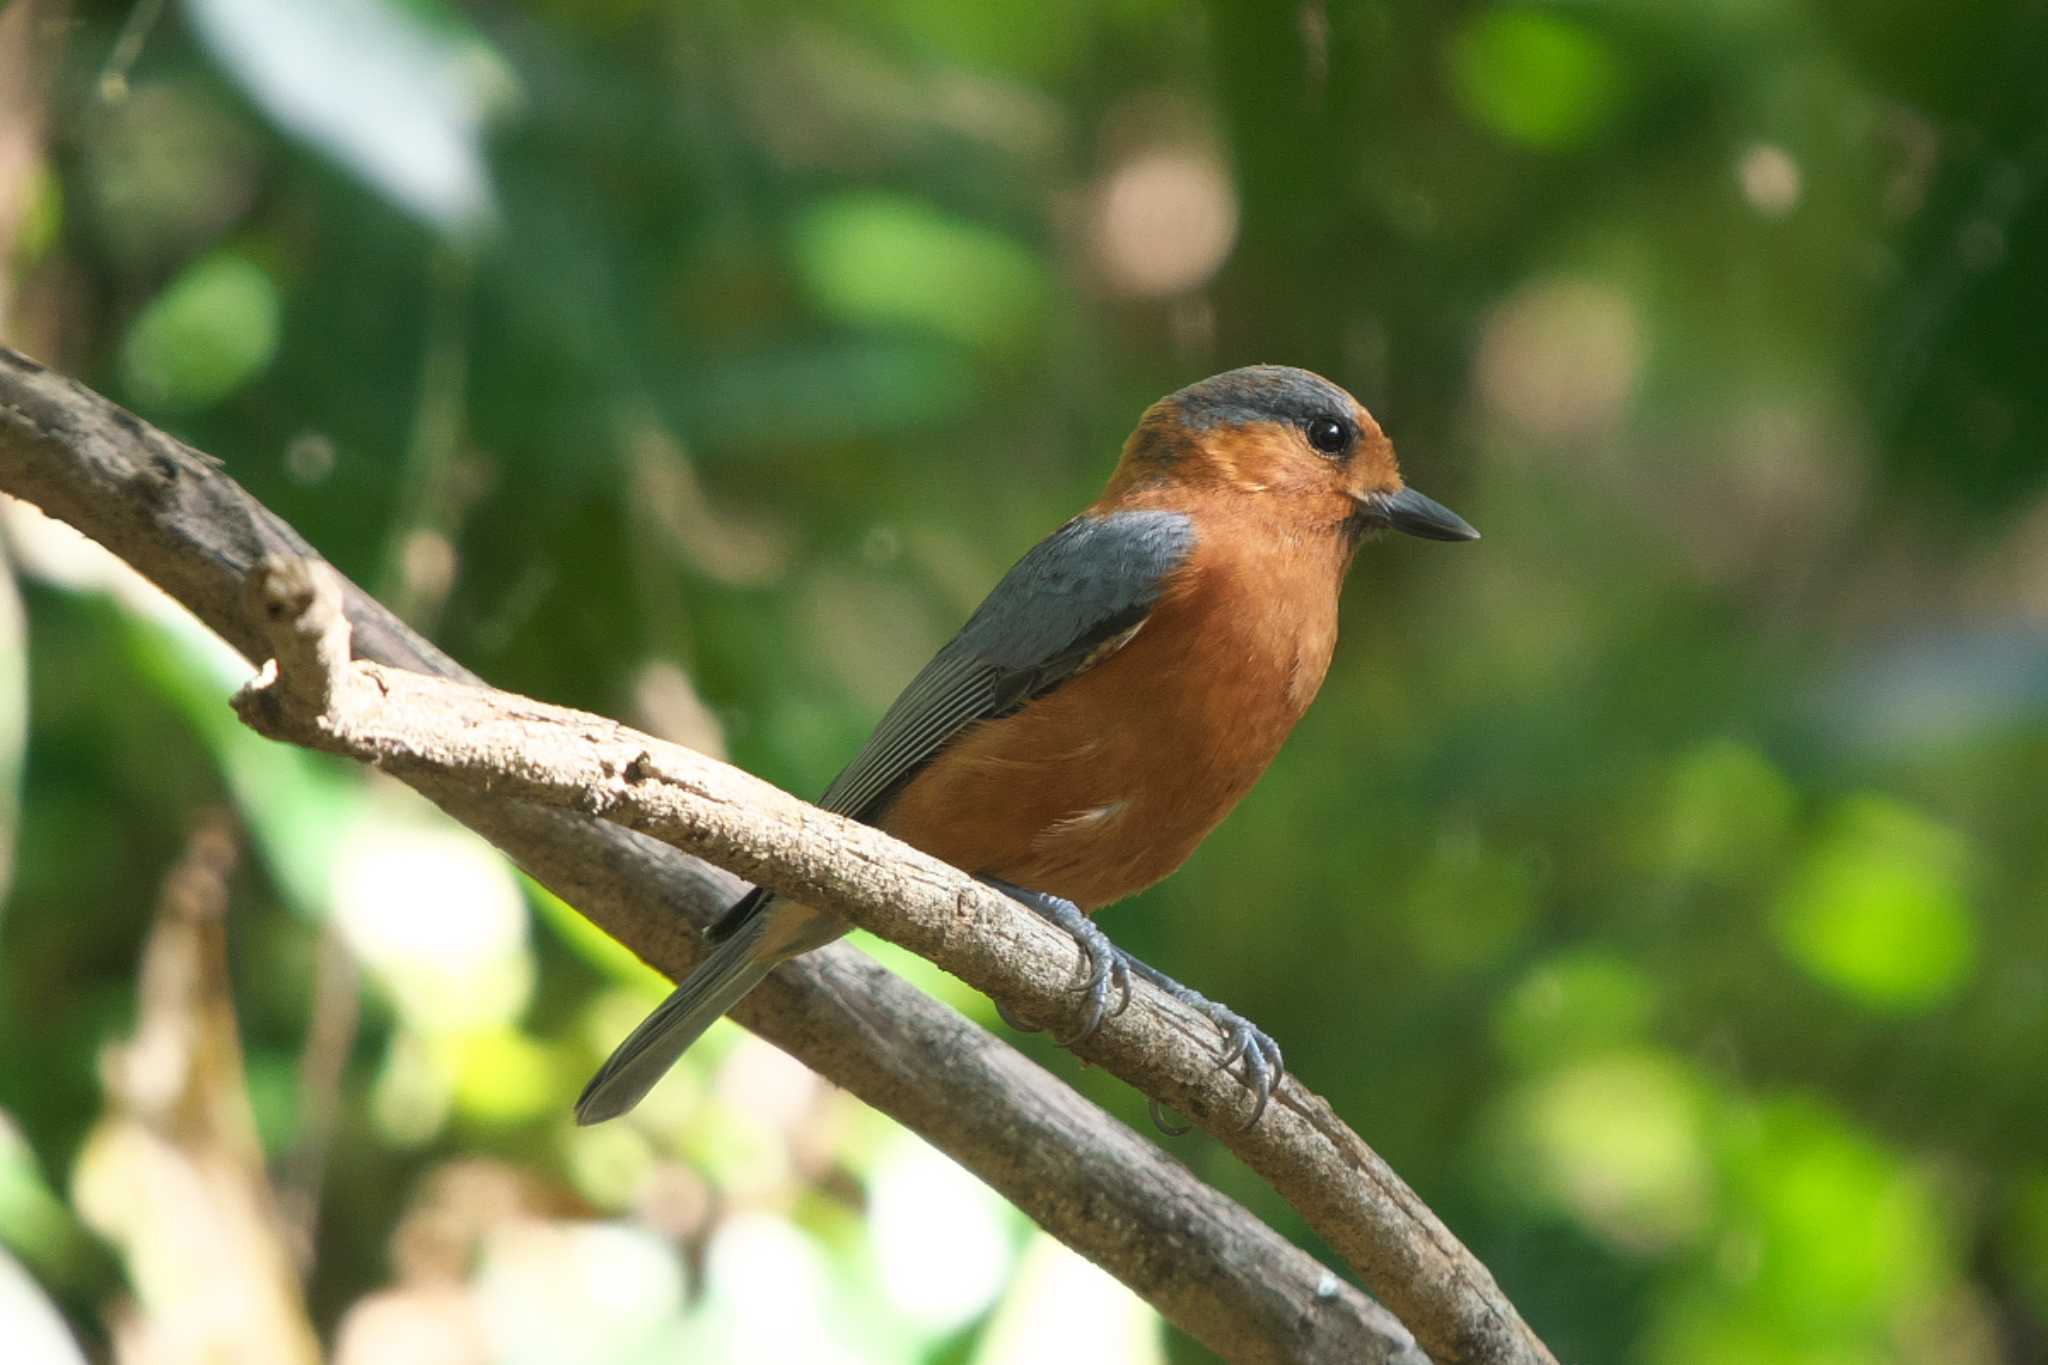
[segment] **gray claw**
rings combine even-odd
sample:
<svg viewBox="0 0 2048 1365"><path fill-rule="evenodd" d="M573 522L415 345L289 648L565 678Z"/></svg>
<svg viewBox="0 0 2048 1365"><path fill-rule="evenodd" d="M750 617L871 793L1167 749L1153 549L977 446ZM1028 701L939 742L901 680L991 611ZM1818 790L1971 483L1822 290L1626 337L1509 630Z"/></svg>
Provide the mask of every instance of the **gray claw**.
<svg viewBox="0 0 2048 1365"><path fill-rule="evenodd" d="M1027 1033L1044 1031L1042 1026L1028 1021L1019 1016L1007 1005L998 999L993 1001L1000 1019L1013 1030Z"/></svg>
<svg viewBox="0 0 2048 1365"><path fill-rule="evenodd" d="M1128 1006L1130 991L1128 959L1092 921L1082 919L1066 926L1073 935L1083 957L1079 974L1079 986L1084 995L1087 1007L1082 1023L1073 1033L1055 1039L1061 1046L1068 1046L1092 1036L1106 1018ZM1110 995L1120 991L1122 999L1115 1011L1109 1009Z"/></svg>
<svg viewBox="0 0 2048 1365"><path fill-rule="evenodd" d="M1169 1136L1176 1137L1183 1136L1192 1131L1192 1123L1178 1125L1168 1120L1166 1108L1157 1098L1148 1096L1148 1112L1152 1122L1158 1130Z"/></svg>

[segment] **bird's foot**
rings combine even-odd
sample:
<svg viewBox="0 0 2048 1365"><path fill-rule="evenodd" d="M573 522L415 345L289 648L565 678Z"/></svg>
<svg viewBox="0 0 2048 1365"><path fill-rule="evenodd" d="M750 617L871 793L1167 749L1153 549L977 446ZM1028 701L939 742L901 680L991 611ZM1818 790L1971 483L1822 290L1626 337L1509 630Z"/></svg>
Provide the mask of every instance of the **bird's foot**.
<svg viewBox="0 0 2048 1365"><path fill-rule="evenodd" d="M1071 901L994 878L981 878L986 884L1012 898L1072 936L1082 956L1076 985L1086 999L1083 1020L1073 1033L1054 1039L1065 1047L1084 1040L1096 1033L1105 1019L1122 1012L1130 1003L1130 972L1135 961L1112 943L1104 931ZM1040 1026L1022 1020L999 1000L997 1012L1007 1025L1021 1031L1038 1031ZM1118 997L1114 1010L1109 1006L1112 996Z"/></svg>
<svg viewBox="0 0 2048 1365"><path fill-rule="evenodd" d="M1277 1041L1236 1012L1205 997L1136 959L1130 959L1130 967L1144 978L1215 1023L1225 1036L1217 1065L1226 1069L1242 1059L1246 1084L1254 1094L1254 1107L1241 1128L1248 1129L1257 1123L1285 1072L1284 1057ZM1168 1132L1174 1131L1162 1118L1155 1100L1153 1108L1153 1121Z"/></svg>
<svg viewBox="0 0 2048 1365"><path fill-rule="evenodd" d="M1079 984L1087 999L1086 1017L1073 1034L1055 1039L1064 1047L1092 1036L1105 1020L1129 1006L1131 972L1135 972L1216 1024L1225 1037L1217 1065L1227 1068L1242 1060L1245 1080L1254 1097L1253 1110L1243 1126L1247 1130L1258 1122L1285 1072L1283 1053L1275 1040L1233 1010L1212 1001L1116 947L1102 930L1070 901L988 877L980 879L1073 936L1083 956ZM1182 1135L1190 1129L1170 1122L1156 1099L1149 1106L1155 1125L1170 1135ZM997 1012L1008 1026L1028 1033L1041 1027L1022 1019L998 1000ZM1113 1011L1108 1005L1113 994L1119 997Z"/></svg>

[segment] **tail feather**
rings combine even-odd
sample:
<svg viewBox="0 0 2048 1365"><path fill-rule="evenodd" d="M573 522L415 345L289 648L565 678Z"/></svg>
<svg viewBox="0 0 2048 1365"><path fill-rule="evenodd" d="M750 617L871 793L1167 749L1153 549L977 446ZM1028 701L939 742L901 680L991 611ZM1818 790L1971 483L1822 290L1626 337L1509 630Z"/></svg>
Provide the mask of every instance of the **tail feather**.
<svg viewBox="0 0 2048 1365"><path fill-rule="evenodd" d="M613 1118L632 1109L696 1039L751 991L788 953L786 947L769 940L770 915L757 911L734 925L704 961L615 1050L589 1082L575 1106L576 1121L585 1126Z"/></svg>

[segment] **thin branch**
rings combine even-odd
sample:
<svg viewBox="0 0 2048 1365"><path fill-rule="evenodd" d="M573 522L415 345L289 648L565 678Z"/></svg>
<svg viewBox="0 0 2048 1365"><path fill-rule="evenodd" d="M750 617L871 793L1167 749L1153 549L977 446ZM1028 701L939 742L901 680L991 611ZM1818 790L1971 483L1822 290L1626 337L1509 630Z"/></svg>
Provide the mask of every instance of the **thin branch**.
<svg viewBox="0 0 2048 1365"><path fill-rule="evenodd" d="M826 815L740 772L595 717L364 663L337 670L318 621L273 648L241 594L259 557L313 558L302 541L199 455L93 395L0 348L0 484L81 527L172 591L249 658L286 657L243 707L260 728L368 757L421 788L655 965L674 974L696 957L693 929L730 896L730 879L643 837L591 821L594 814L653 831L884 933L984 989L1055 1019L1071 1009L1072 944L1009 901L871 830ZM1414 1359L1399 1325L1242 1210L997 1040L845 948L812 954L778 973L740 1012L742 1021L937 1143L1059 1236L1122 1278L1191 1334L1232 1359ZM1242 1085L1215 1070L1215 1029L1149 987L1081 1052L1210 1128L1293 1203L1442 1362L1543 1362L1552 1359L1482 1268L1402 1182L1311 1093L1291 1080L1256 1128L1237 1131L1247 1107ZM350 586L337 583L358 654L404 669L467 681L467 675Z"/></svg>

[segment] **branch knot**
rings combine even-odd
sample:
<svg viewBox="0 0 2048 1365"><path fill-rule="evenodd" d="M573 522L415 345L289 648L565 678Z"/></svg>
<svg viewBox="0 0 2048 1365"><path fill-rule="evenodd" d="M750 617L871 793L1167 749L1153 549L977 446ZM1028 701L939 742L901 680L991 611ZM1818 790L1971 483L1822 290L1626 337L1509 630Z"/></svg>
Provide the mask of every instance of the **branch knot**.
<svg viewBox="0 0 2048 1365"><path fill-rule="evenodd" d="M261 558L246 578L245 593L249 612L262 622L273 651L272 661L234 698L235 709L253 724L253 716L275 708L330 725L350 676L350 626L343 609L343 592L338 574L322 560L275 554Z"/></svg>

